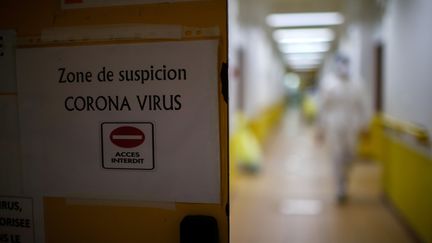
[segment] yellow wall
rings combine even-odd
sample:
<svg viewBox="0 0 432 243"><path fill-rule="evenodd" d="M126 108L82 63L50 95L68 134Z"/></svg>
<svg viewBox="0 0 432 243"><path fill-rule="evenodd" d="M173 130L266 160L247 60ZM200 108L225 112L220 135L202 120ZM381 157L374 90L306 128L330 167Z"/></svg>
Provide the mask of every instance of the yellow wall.
<svg viewBox="0 0 432 243"><path fill-rule="evenodd" d="M261 144L264 144L265 140L268 136L273 127L278 123L282 116L284 112L285 104L283 100L274 104L266 109L258 116L251 120L249 125L251 129L257 137Z"/></svg>
<svg viewBox="0 0 432 243"><path fill-rule="evenodd" d="M235 192L235 184L237 176L240 174L238 170L239 163L243 163L248 162L249 166L254 166L259 170L261 162L261 156L263 147L267 139L271 132L279 122L283 116L285 107L285 102L282 100L268 107L257 116L252 119L248 120L240 113L235 115L235 127L230 138L230 165L231 187Z"/></svg>
<svg viewBox="0 0 432 243"><path fill-rule="evenodd" d="M399 136L405 136L403 129L394 129L385 125L385 119L377 117L373 123L372 128L372 141L374 150L373 153L375 158L383 164L383 183L385 192L392 203L409 225L424 242L432 242L432 160L430 152L430 145L422 144L417 146L429 146L429 155L425 152L420 150Z"/></svg>
<svg viewBox="0 0 432 243"><path fill-rule="evenodd" d="M217 219L220 233L221 242L228 242L228 219L225 208L228 203L228 141L227 105L220 94L220 101L221 159L221 204L195 204L173 203L173 207L167 207L163 205L137 206L133 203L123 203L96 201L92 203L80 202L71 203L67 198L44 198L46 242L163 242L170 243L179 241L181 219L187 215L206 215L213 216ZM178 25L190 27L218 27L220 32L219 66L227 60L227 2L223 0L218 0L126 6L69 10L61 10L59 0L30 1L21 1L5 0L0 4L0 28L17 30L18 45L47 45L40 40L43 30L56 27L105 26L136 24L161 24ZM48 45L67 45L97 44L98 42L87 41L79 43L48 43ZM207 38L204 36L192 37L184 39ZM122 43L118 41L105 40L102 42ZM129 42L146 41L130 39Z"/></svg>

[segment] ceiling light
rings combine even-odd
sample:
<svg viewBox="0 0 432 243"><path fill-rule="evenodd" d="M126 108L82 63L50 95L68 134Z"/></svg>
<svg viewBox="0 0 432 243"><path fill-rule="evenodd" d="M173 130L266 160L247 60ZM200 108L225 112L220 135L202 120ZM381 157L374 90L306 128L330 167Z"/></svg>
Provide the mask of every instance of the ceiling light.
<svg viewBox="0 0 432 243"><path fill-rule="evenodd" d="M309 71L318 69L318 65L312 65L296 66L290 65L290 66L292 70L301 71Z"/></svg>
<svg viewBox="0 0 432 243"><path fill-rule="evenodd" d="M338 25L344 23L344 17L340 13L334 12L317 12L313 13L285 13L271 14L267 16L266 21L269 26L278 28L283 27L289 27L312 26L323 26Z"/></svg>
<svg viewBox="0 0 432 243"><path fill-rule="evenodd" d="M294 69L307 69L316 68L320 66L322 64L319 62L303 63L292 63L286 62L287 65Z"/></svg>
<svg viewBox="0 0 432 243"><path fill-rule="evenodd" d="M324 59L324 54L322 53L292 53L294 54L289 54L285 56L285 59L290 61L305 60L320 60Z"/></svg>
<svg viewBox="0 0 432 243"><path fill-rule="evenodd" d="M308 29L281 29L274 31L273 36L274 40L278 43L285 43L289 44L302 43L327 42L334 40L334 33L331 29L327 28L312 28Z"/></svg>
<svg viewBox="0 0 432 243"><path fill-rule="evenodd" d="M321 64L321 60L299 60L297 61L287 60L288 65L293 66L319 66L317 65Z"/></svg>
<svg viewBox="0 0 432 243"><path fill-rule="evenodd" d="M279 48L282 53L287 53L285 54L294 53L320 53L327 52L330 48L330 44L328 43L308 43L306 44L298 44L280 45Z"/></svg>

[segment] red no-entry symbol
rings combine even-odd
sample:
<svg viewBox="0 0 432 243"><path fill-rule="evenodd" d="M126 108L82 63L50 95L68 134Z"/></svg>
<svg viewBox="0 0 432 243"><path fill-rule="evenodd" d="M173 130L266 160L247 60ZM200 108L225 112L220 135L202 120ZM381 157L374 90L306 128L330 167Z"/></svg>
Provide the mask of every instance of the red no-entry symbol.
<svg viewBox="0 0 432 243"><path fill-rule="evenodd" d="M111 142L116 145L123 148L132 148L136 147L140 145L144 142L145 138L145 136L143 132L139 129L135 127L129 126L123 126L115 129L111 132L110 137Z"/></svg>

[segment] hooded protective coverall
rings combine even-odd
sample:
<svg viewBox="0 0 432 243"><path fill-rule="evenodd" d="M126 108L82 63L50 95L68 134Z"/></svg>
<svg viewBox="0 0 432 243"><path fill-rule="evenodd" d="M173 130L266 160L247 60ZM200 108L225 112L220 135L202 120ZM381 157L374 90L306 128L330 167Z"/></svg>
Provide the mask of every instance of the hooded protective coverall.
<svg viewBox="0 0 432 243"><path fill-rule="evenodd" d="M349 164L353 161L356 151L358 136L361 130L367 125L366 98L364 95L361 83L349 80L348 75L336 69L335 71L328 74L323 78L320 93L320 125L323 131L325 141L330 154L330 157L333 162L337 185L337 195L338 199L344 199L346 196L347 176Z"/></svg>

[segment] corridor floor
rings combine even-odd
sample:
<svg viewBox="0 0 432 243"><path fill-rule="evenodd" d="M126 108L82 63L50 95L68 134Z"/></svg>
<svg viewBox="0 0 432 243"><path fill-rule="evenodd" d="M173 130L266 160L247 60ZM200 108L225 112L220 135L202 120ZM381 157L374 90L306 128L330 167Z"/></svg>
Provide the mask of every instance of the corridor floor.
<svg viewBox="0 0 432 243"><path fill-rule="evenodd" d="M231 243L388 243L413 242L411 238L384 204L381 199L380 186L380 167L374 162L356 162L352 168L350 175L349 196L347 203L339 206L335 199L335 188L332 175L332 165L327 158L324 148L316 143L314 139L314 128L301 123L298 112L292 111L286 115L279 128L273 134L267 144L263 160L263 167L258 175L240 175L231 179Z"/></svg>

